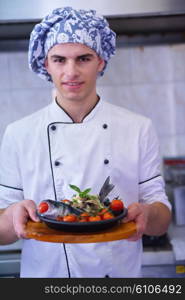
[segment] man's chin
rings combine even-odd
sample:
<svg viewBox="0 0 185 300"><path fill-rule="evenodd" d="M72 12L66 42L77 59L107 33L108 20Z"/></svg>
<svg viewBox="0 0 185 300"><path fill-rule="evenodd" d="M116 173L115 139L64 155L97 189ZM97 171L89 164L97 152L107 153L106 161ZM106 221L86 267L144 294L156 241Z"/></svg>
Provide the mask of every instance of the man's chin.
<svg viewBox="0 0 185 300"><path fill-rule="evenodd" d="M58 96L57 99L61 99L63 101L68 102L72 102L70 103L75 102L81 102L83 99L83 97L79 95L68 95L60 94L59 98Z"/></svg>

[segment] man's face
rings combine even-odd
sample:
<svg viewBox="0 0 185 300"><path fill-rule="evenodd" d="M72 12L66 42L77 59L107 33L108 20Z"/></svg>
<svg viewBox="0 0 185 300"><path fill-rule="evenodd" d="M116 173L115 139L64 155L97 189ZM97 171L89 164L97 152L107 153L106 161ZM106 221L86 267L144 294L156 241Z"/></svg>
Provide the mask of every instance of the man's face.
<svg viewBox="0 0 185 300"><path fill-rule="evenodd" d="M98 73L103 69L104 65L104 61L90 48L82 44L74 43L67 43L65 44L58 44L49 50L45 65L48 72L51 76L54 84L57 90L57 94L62 100L81 101L85 101L89 98L90 99L96 95L96 81Z"/></svg>

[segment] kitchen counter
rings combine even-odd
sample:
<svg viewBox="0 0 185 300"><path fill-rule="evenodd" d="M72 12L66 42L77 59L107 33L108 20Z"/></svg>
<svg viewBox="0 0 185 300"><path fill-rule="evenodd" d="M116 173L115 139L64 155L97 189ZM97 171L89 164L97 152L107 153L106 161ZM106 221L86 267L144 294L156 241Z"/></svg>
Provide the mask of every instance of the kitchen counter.
<svg viewBox="0 0 185 300"><path fill-rule="evenodd" d="M169 244L163 247L148 247L144 248L142 263L143 277L170 278L185 278L185 254L184 250L185 244L185 226L178 226L173 223L169 226L168 234Z"/></svg>
<svg viewBox="0 0 185 300"><path fill-rule="evenodd" d="M169 264L173 264L178 263L178 258L176 254L176 251L175 246L172 241L175 241L178 249L178 243L180 248L182 243L185 243L185 225L181 226L178 226L174 224L176 223L172 223L169 227L168 234L169 244L163 247L148 247L144 248L143 259L143 265L156 265ZM185 254L183 250L184 255L184 259L180 259L185 261Z"/></svg>
<svg viewBox="0 0 185 300"><path fill-rule="evenodd" d="M0 246L0 277L19 277L20 269L20 262L21 250L22 242L20 241L17 242L9 245Z"/></svg>

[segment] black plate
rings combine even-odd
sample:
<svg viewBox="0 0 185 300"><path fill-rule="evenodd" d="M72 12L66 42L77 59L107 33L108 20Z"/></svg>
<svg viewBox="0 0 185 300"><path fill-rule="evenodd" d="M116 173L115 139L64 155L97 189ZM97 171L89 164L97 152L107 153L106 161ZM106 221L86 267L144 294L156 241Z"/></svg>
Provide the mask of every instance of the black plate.
<svg viewBox="0 0 185 300"><path fill-rule="evenodd" d="M40 220L47 224L49 228L56 229L71 232L94 232L110 228L119 223L121 219L123 219L127 214L127 209L125 208L122 213L121 213L113 218L112 219L99 221L93 222L82 222L84 223L78 222L67 222L54 220L40 215L39 213L38 215L40 219Z"/></svg>

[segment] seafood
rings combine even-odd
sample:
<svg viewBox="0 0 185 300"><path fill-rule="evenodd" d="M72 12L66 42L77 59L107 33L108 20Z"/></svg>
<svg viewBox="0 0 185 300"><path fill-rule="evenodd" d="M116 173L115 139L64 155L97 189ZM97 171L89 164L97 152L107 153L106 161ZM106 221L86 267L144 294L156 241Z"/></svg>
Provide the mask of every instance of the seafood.
<svg viewBox="0 0 185 300"><path fill-rule="evenodd" d="M41 201L37 209L38 214L39 214L42 216L47 217L52 219L56 219L57 216L65 216L69 214L81 215L80 214L84 211L63 202L46 199L48 200L45 200ZM42 210L42 207L44 204L45 208L43 212Z"/></svg>
<svg viewBox="0 0 185 300"><path fill-rule="evenodd" d="M99 195L99 199L101 203L103 203L109 199L105 197L107 197L107 196L112 190L115 186L112 184L110 184L110 176L108 176L103 185L101 189L100 190Z"/></svg>
<svg viewBox="0 0 185 300"><path fill-rule="evenodd" d="M68 185L77 193L73 196L71 200L64 199L60 201L56 201L48 199L41 202L37 208L37 212L42 216L50 218L55 219L60 216L63 217L68 215L73 214L77 216L85 212L93 216L97 215L100 211L110 204L110 202L107 196L114 187L114 185L110 183L110 175L105 181L98 195L88 194L92 190L89 188L82 191L77 186L73 185Z"/></svg>
<svg viewBox="0 0 185 300"><path fill-rule="evenodd" d="M106 197L114 187L114 185L110 183L110 175L105 181L98 195L93 195L88 193L92 190L91 189L87 189L83 191L80 190L77 186L71 185L69 186L73 189L78 193L76 196L76 194L72 197L71 202L72 206L77 208L82 209L86 212L91 214L92 215L96 215L100 210L104 209L106 205L110 202L108 198L106 198Z"/></svg>

